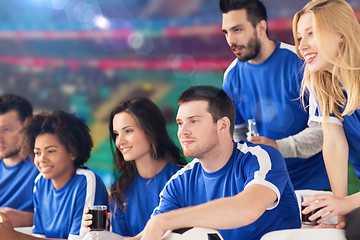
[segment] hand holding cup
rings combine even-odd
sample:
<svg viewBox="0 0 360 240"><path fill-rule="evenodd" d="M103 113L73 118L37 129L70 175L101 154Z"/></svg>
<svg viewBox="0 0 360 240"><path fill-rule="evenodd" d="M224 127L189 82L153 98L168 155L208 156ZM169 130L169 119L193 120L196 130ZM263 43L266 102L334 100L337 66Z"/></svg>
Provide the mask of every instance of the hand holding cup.
<svg viewBox="0 0 360 240"><path fill-rule="evenodd" d="M308 213L304 214L303 211L304 209L313 204L317 202L318 201L315 201L306 206L303 205L303 203L307 198L311 196L312 195L302 195L301 198L301 220L303 225L313 226L318 225L317 221L322 217L320 217L314 220L310 220L309 217L311 216L321 209L321 208L316 209Z"/></svg>

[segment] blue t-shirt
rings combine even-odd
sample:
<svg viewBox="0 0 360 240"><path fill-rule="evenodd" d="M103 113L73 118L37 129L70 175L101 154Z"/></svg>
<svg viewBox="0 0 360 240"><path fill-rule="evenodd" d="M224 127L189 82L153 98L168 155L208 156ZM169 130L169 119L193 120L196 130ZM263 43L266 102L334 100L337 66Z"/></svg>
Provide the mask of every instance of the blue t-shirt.
<svg viewBox="0 0 360 240"><path fill-rule="evenodd" d="M285 229L297 228L301 227L298 203L286 168L284 160L279 151L272 147L263 145L258 145L245 141L241 141L238 143L234 143L234 147L232 155L224 167L217 171L212 173L208 173L204 171L199 161L195 159L182 169L177 172L165 186L160 195L160 204L154 211L153 215L155 215L180 208L198 205L217 199L221 198L234 196L243 191L248 185L255 184L260 184L270 188L278 195L278 200L264 212L264 214L254 222L246 226L230 230L218 230L225 240L251 240L260 239L265 233L276 230Z"/></svg>
<svg viewBox="0 0 360 240"><path fill-rule="evenodd" d="M277 42L276 48L270 57L262 63L258 64L252 64L248 62L240 62L236 58L226 71L224 77L223 88L233 100L236 113L236 118L235 127L245 127L248 119L255 119L257 126L260 135L275 140L285 138L296 134L304 130L307 126L308 114L303 107L300 100L300 89L303 71L303 61L297 57L294 47L283 43ZM321 152L307 159L299 158L285 158L288 171L295 190L304 189L323 190L330 189L330 186L322 156Z"/></svg>
<svg viewBox="0 0 360 240"><path fill-rule="evenodd" d="M331 115L328 121L332 123L338 124L343 126L346 137L349 147L349 161L352 165L358 178L360 179L360 109L357 109L353 114L344 116L344 120L342 121L333 115ZM315 99L311 94L310 102L309 111L309 120L308 124L312 127L319 127L322 121L322 117L321 112ZM341 113L345 109L340 108Z"/></svg>
<svg viewBox="0 0 360 240"><path fill-rule="evenodd" d="M125 190L125 195L127 199L126 208L124 212L118 208L115 209L114 199L110 204L111 213L116 213L112 215L111 224L112 228L111 231L122 236L135 236L143 230L155 207L159 205L159 194L168 180L182 167L180 166L169 163L167 163L163 169L153 178L143 178L138 173L135 178Z"/></svg>
<svg viewBox="0 0 360 240"><path fill-rule="evenodd" d="M98 175L86 168L77 168L69 181L61 188L57 190L54 187L51 179L45 179L40 173L35 181L34 194L34 205L35 209L34 214L34 226L33 233L43 235L49 238L77 239L81 235L85 233L81 223L82 218L85 208L91 205L108 205L108 194L105 185Z"/></svg>
<svg viewBox="0 0 360 240"><path fill-rule="evenodd" d="M0 163L0 207L8 207L16 209L22 211L34 211L33 198L33 193L34 181L39 172L37 168L33 163L31 159L27 158L16 165L11 167L7 167L1 158Z"/></svg>

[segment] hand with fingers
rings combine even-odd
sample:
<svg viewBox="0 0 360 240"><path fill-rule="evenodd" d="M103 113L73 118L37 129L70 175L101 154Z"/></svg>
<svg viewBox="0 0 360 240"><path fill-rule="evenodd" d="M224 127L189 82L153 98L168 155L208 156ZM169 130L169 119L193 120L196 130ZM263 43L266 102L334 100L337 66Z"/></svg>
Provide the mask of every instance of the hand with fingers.
<svg viewBox="0 0 360 240"><path fill-rule="evenodd" d="M263 136L253 136L248 140L251 142L255 144L262 144L271 146L277 149L279 149L277 144L275 140L270 139Z"/></svg>
<svg viewBox="0 0 360 240"><path fill-rule="evenodd" d="M12 225L9 220L4 213L0 212L0 240L17 239L18 239L17 236L18 233L15 231Z"/></svg>
<svg viewBox="0 0 360 240"><path fill-rule="evenodd" d="M86 233L90 232L91 230L91 226L93 222L92 219L93 219L93 215L89 213L89 209L87 208L85 208L85 209L82 220L82 226L86 228ZM111 213L109 212L107 212L106 217L107 221L106 222L106 229L109 229L109 220L111 217Z"/></svg>
<svg viewBox="0 0 360 240"><path fill-rule="evenodd" d="M90 225L92 224L92 220L91 219L93 218L92 214L89 214L89 210L90 209L86 208L85 209L82 220L82 226L86 228L86 233L91 231Z"/></svg>
<svg viewBox="0 0 360 240"><path fill-rule="evenodd" d="M302 206L307 206L302 212L303 214L307 214L311 212L317 211L309 217L309 220L313 221L318 218L317 223L321 225L318 226L320 228L328 227L345 228L345 216L353 210L349 201L347 197L339 197L328 194L318 194L307 198L303 203L302 201ZM325 224L323 223L335 216L339 217L338 218L338 225Z"/></svg>

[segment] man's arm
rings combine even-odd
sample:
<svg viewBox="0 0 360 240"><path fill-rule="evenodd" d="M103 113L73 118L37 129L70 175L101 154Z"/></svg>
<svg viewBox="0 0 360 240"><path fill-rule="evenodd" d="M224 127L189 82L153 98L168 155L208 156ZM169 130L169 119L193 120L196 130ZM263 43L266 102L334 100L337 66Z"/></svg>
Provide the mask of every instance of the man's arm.
<svg viewBox="0 0 360 240"><path fill-rule="evenodd" d="M207 203L196 206L178 209L165 213L154 216L149 220L142 233L138 235L135 239L150 240L160 240L166 231L180 228L191 227L204 227L216 229L233 229L247 225L257 220L265 211L269 206L277 200L277 195L273 190L265 186L257 184L252 184L247 187L240 193L235 196L214 200Z"/></svg>
<svg viewBox="0 0 360 240"><path fill-rule="evenodd" d="M258 144L263 144L267 145L272 146L278 149L285 158L308 158L320 152L322 148L322 143L323 139L322 130L318 129L309 128L305 128L304 130L295 135L289 136L289 137L277 140L273 140L266 137L260 136L251 137L250 142Z"/></svg>
<svg viewBox="0 0 360 240"><path fill-rule="evenodd" d="M33 217L34 213L33 212L25 211L20 211L16 209L7 207L3 207L5 208L0 208L0 211L4 213L8 218L14 227L21 227L32 226L33 224Z"/></svg>
<svg viewBox="0 0 360 240"><path fill-rule="evenodd" d="M323 136L322 129L311 128L307 127L302 131L294 135L282 139L276 140L277 145L279 150L285 158L308 158L318 153L322 150L323 140Z"/></svg>
<svg viewBox="0 0 360 240"><path fill-rule="evenodd" d="M250 141L256 144L263 144L275 147L280 151L284 158L308 158L318 153L322 150L323 140L323 134L321 129L310 128L308 127L302 131L296 134L283 139L275 140L270 139L263 136L256 136L251 138Z"/></svg>
<svg viewBox="0 0 360 240"><path fill-rule="evenodd" d="M11 225L10 221L6 216L6 215L0 212L0 240L7 240L11 239L22 240L38 240L42 239L43 240L47 240L44 238L40 238L23 233L19 232L14 230L12 225ZM54 240L56 239L51 239Z"/></svg>

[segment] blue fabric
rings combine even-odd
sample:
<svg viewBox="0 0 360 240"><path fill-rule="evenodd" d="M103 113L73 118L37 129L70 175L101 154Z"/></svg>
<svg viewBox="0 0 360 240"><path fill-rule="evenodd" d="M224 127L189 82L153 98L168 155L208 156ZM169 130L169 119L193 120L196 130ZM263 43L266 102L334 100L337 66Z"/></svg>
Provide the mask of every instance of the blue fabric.
<svg viewBox="0 0 360 240"><path fill-rule="evenodd" d="M353 114L344 116L344 120L342 121L334 116L333 113L330 117L329 121L343 126L346 137L349 147L349 161L352 165L357 176L360 180L360 109L357 109ZM310 101L309 125L321 125L322 117L321 112L317 103L312 96L312 101ZM343 112L344 108L341 108L340 111Z"/></svg>
<svg viewBox="0 0 360 240"><path fill-rule="evenodd" d="M10 207L18 210L25 211L34 211L33 198L33 193L34 181L39 172L37 168L33 163L31 159L27 159L22 161L16 165L11 167L6 167L2 159L0 161L0 207Z"/></svg>
<svg viewBox="0 0 360 240"><path fill-rule="evenodd" d="M225 72L224 79L223 88L233 100L236 112L236 126L240 126L246 124L248 119L255 119L257 126L260 135L275 140L285 138L297 134L307 127L308 114L302 106L300 99L300 90L303 68L303 61L296 56L294 47L283 43L277 42L276 49L268 59L262 63L254 65L247 62L241 62L236 59ZM330 189L330 186L322 156L321 152L307 159L295 158L285 158L287 168L295 190L304 189L323 190Z"/></svg>
<svg viewBox="0 0 360 240"><path fill-rule="evenodd" d="M127 198L126 208L125 213L117 207L115 211L115 206L114 199L110 204L110 209L113 214L111 223L112 227L112 232L116 233L122 236L134 236L143 230L154 209L159 203L159 194L168 180L170 179L172 175L176 173L181 167L170 163L167 163L161 172L157 174L154 178L143 178L138 174L125 191L126 198Z"/></svg>
<svg viewBox="0 0 360 240"><path fill-rule="evenodd" d="M352 165L358 178L360 179L360 109L357 109L354 113L349 116L345 116L344 118L343 125L345 133L349 146L349 161Z"/></svg>
<svg viewBox="0 0 360 240"><path fill-rule="evenodd" d="M70 235L79 236L80 232L82 216L85 208L91 205L108 205L108 194L105 186L100 177L88 169L84 168L77 168L72 177L63 187L57 190L54 187L51 179L46 179L40 174L36 180L34 191L34 204L35 208L34 215L34 226L33 233L45 235L48 238L62 238L67 239Z"/></svg>
<svg viewBox="0 0 360 240"><path fill-rule="evenodd" d="M159 206L155 209L153 215L155 215L180 208L198 205L215 199L234 196L242 192L247 185L252 184L260 184L271 188L277 193L280 200L270 209L266 210L264 214L252 224L232 230L219 230L220 234L227 240L250 240L260 239L265 233L276 230L285 229L298 228L301 226L297 201L286 167L284 160L280 153L274 148L263 145L256 145L249 142L240 141L238 144L234 143L234 149L230 158L224 167L213 173L208 173L204 171L199 161L195 159L176 174L172 178L166 185L160 196L161 197Z"/></svg>

